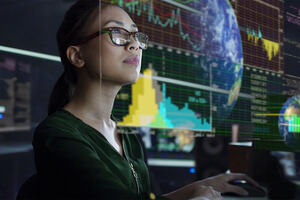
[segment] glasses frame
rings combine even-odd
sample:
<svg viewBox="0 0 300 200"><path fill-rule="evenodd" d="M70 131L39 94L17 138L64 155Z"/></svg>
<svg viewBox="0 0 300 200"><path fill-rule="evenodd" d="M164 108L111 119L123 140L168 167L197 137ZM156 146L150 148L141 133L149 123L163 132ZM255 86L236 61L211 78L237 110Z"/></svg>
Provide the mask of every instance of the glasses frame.
<svg viewBox="0 0 300 200"><path fill-rule="evenodd" d="M110 38L113 43L114 44L118 46L127 46L131 41L131 40L126 43L121 45L116 43L113 41L113 37L112 35L113 29L121 29L127 32L129 36L129 39L132 35L134 39L134 40L138 42L136 39L136 34L142 32L137 31L133 32L130 32L124 28L120 27L108 27L94 33L83 38L76 40L73 43L72 41L72 45L79 45L88 42L88 41L97 37L101 34L101 35L107 33L109 34ZM149 36L143 33L145 35L147 40L147 44L146 45L148 44ZM139 47L139 48L143 50L147 49L147 47L146 48L142 48L140 44Z"/></svg>

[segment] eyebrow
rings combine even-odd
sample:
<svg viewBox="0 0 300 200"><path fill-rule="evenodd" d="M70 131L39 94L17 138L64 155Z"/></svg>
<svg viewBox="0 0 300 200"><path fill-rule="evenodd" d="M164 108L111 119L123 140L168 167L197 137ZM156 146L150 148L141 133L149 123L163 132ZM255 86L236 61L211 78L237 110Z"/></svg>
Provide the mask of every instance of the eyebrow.
<svg viewBox="0 0 300 200"><path fill-rule="evenodd" d="M110 20L106 22L103 26L105 26L110 23L114 23L119 25L124 26L124 23L120 21L116 20ZM137 25L135 24L131 24L131 27L136 28L137 28Z"/></svg>

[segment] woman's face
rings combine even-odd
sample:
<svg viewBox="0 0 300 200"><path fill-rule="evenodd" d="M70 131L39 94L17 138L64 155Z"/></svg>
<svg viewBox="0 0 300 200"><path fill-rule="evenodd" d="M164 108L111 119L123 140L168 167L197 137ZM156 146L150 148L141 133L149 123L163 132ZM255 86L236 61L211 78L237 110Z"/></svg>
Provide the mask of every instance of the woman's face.
<svg viewBox="0 0 300 200"><path fill-rule="evenodd" d="M108 33L105 33L99 36L99 39L93 39L81 47L83 56L89 77L97 80L101 77L103 81L108 81L120 85L124 85L135 82L138 79L141 66L142 51L139 47L138 42L134 40L132 35L131 42L126 46L118 46L113 43ZM87 34L91 34L100 29L112 27L121 27L130 32L138 31L137 27L127 13L119 7L113 6L108 6L101 10L101 14L94 20L95 22L87 28Z"/></svg>

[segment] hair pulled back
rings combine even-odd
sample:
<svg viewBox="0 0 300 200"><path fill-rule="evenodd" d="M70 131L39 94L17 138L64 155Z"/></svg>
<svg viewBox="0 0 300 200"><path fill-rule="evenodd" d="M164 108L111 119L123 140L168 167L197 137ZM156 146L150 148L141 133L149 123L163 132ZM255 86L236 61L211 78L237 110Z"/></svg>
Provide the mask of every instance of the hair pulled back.
<svg viewBox="0 0 300 200"><path fill-rule="evenodd" d="M66 55L66 51L68 47L72 44L72 42L80 37L79 34L81 30L87 21L89 17L95 10L99 8L99 0L79 0L73 5L72 5L65 15L63 21L58 30L56 36L57 43L60 57L62 63L64 67L64 71L55 84L49 99L48 110L48 115L49 115L61 108L68 103L72 96L74 92L77 81L77 75L75 70L75 66L71 64Z"/></svg>

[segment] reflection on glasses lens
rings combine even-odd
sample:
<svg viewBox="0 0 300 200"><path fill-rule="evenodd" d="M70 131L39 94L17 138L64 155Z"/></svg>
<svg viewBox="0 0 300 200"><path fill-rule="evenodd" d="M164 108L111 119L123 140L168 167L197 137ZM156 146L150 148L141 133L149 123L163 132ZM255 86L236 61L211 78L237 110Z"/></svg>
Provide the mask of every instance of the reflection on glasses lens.
<svg viewBox="0 0 300 200"><path fill-rule="evenodd" d="M127 40L123 38L116 36L114 37L113 35L113 42L118 45L126 45L127 44Z"/></svg>
<svg viewBox="0 0 300 200"><path fill-rule="evenodd" d="M135 34L136 41L137 40L140 44L140 48L145 49L147 48L148 40L148 36L142 33L139 32Z"/></svg>
<svg viewBox="0 0 300 200"><path fill-rule="evenodd" d="M124 46L130 43L131 41L131 33L130 33L127 31L120 28L113 28L111 31L112 40L115 44L120 46ZM140 32L136 32L134 35L134 39L139 43L139 47L144 50L147 48L148 42L148 36L145 34Z"/></svg>

